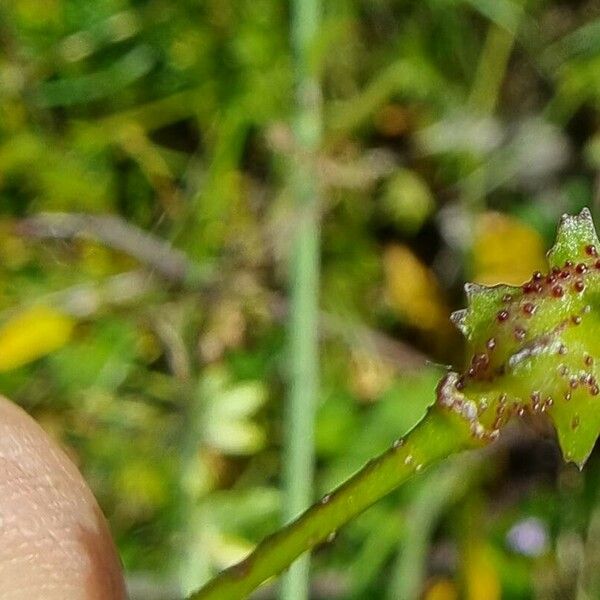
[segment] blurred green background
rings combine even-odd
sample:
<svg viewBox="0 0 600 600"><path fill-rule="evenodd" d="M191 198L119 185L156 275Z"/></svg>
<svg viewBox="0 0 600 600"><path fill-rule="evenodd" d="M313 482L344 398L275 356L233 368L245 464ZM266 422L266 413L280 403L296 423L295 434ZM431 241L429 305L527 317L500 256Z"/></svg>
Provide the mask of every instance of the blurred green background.
<svg viewBox="0 0 600 600"><path fill-rule="evenodd" d="M281 474L286 390L289 240L302 216L292 202L299 149L292 125L297 112L288 2L281 0L23 0L0 3L0 391L22 405L64 444L88 480L108 518L125 566L132 598L174 599L241 557L281 522ZM449 312L463 305L463 281L520 283L541 267L560 214L600 205L600 6L596 0L328 0L308 60L319 79L323 101L323 130L308 163L318 190L321 226L320 337L321 378L316 421L316 494L325 492L409 429L433 400L435 383L447 364L461 367L462 341L448 323ZM600 599L600 460L594 453L584 471L562 464L552 435L514 426L484 456L460 457L424 474L368 511L313 554L311 598L458 600ZM277 588L268 584L255 598L275 598Z"/></svg>

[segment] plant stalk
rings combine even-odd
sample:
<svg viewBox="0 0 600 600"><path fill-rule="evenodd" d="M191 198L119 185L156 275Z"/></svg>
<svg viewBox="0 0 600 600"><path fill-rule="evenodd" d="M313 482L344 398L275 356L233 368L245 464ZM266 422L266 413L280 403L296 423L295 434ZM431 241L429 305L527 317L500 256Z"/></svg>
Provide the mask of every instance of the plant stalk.
<svg viewBox="0 0 600 600"><path fill-rule="evenodd" d="M435 526L443 512L450 504L459 501L466 493L474 478L481 460L481 456L471 455L447 461L437 469L431 471L406 514L406 532L402 539L399 555L387 596L389 600L415 600L419 599L426 570L426 560L430 539L434 531Z"/></svg>
<svg viewBox="0 0 600 600"><path fill-rule="evenodd" d="M315 160L321 141L322 120L321 115L321 91L312 55L320 26L321 12L320 0L293 0L291 32L296 74L296 113L293 125L297 147L296 157L291 172L291 184L295 205L296 228L292 246L290 281L291 286L289 336L289 393L286 406L283 481L285 491L284 518L286 522L295 518L313 502L314 450L314 424L319 382L319 354L318 339L319 317L319 251L320 243L319 188ZM283 600L307 600L309 590L309 554L292 567L284 579L281 596Z"/></svg>
<svg viewBox="0 0 600 600"><path fill-rule="evenodd" d="M325 541L341 527L416 473L450 455L466 449L478 447L483 443L471 435L469 422L456 413L445 410L436 405L430 409L424 418L403 440L399 440L386 452L370 462L333 492L325 496L297 519L261 542L247 558L224 571L200 590L191 596L189 600L240 600L247 597L255 588L268 579L279 574L304 552Z"/></svg>

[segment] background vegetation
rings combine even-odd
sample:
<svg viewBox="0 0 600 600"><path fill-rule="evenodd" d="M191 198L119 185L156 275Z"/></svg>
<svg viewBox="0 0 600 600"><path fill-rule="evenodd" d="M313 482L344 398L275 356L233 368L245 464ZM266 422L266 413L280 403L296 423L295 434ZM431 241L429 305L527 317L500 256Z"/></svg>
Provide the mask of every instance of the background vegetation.
<svg viewBox="0 0 600 600"><path fill-rule="evenodd" d="M280 0L24 0L0 3L0 391L22 405L66 445L90 483L110 521L127 572L133 598L177 598L246 553L256 541L277 527L286 511L281 490L284 403L286 395L289 242L303 217L292 199L298 157L307 159L294 131L296 68L290 38L290 5ZM462 341L447 321L450 311L463 305L463 281L520 283L541 266L559 215L600 201L600 9L594 0L328 0L308 61L322 82L323 131L318 149L308 156L320 200L321 235L320 328L321 371L316 422L315 496L334 486L412 426L433 399L435 385L446 364L461 365ZM484 457L460 458L424 474L374 507L313 555L311 593L313 598L548 599L600 598L600 460L595 453L583 472L562 463L551 433L514 427ZM255 597L272 598L276 589L269 585Z"/></svg>

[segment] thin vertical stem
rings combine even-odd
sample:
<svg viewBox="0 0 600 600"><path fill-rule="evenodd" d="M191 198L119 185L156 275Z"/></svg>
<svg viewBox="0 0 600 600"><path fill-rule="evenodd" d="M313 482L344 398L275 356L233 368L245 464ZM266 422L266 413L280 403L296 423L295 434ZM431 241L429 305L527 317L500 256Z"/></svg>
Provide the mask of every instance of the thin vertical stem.
<svg viewBox="0 0 600 600"><path fill-rule="evenodd" d="M501 89L515 41L515 33L510 32L492 22L489 29L481 54L468 103L468 111L477 118L489 117L494 114L500 97ZM464 194L464 204L472 217L485 208L487 170L484 163L468 177Z"/></svg>
<svg viewBox="0 0 600 600"><path fill-rule="evenodd" d="M180 545L173 557L177 563L178 579L181 592L186 595L209 579L211 572L209 558L206 551L208 527L206 521L206 512L202 502L201 494L191 482L197 481L194 475L198 469L198 444L202 437L202 400L192 383L186 380L184 387L186 400L185 417L181 434L181 466L178 509L178 516L181 528Z"/></svg>
<svg viewBox="0 0 600 600"><path fill-rule="evenodd" d="M509 60L514 46L516 32L510 32L493 22L489 28L481 53L467 106L468 112L477 119L488 118L494 115L500 96L502 85L505 78ZM488 163L484 160L466 177L463 188L462 201L469 222L471 233L475 234L476 217L486 208L488 169ZM474 240L471 236L463 248L465 263L472 265L472 247ZM469 164L467 168L471 169L475 165Z"/></svg>
<svg viewBox="0 0 600 600"><path fill-rule="evenodd" d="M315 167L315 155L321 142L321 97L319 81L312 56L320 22L320 0L293 0L291 31L297 81L297 104L294 126L297 149L297 158L293 170L291 181L296 207L297 220L293 242L290 278L291 289L289 343L289 393L286 415L286 442L284 468L285 503L284 514L286 521L296 517L311 504L313 491L314 435L314 419L318 386L318 336L319 244L319 192ZM292 566L283 583L282 598L286 600L303 600L308 597L309 573L308 553Z"/></svg>

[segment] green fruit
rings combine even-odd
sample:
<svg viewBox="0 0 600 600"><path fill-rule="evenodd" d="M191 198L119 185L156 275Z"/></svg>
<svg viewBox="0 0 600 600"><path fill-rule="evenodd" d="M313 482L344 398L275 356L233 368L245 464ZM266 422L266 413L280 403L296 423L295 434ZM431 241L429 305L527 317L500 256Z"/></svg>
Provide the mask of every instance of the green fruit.
<svg viewBox="0 0 600 600"><path fill-rule="evenodd" d="M449 373L438 386L438 404L459 414L469 422L472 434L482 440L495 438L503 425L514 415L522 416L528 413L543 415L554 424L565 460L573 461L582 467L589 455L600 431L600 394L598 366L600 362L600 260L597 253L600 246L589 211L585 209L577 216L562 216L555 244L548 254L548 274L534 273L531 279L520 287L502 285L487 287L471 284L465 286L469 308L453 313L452 320L467 338L469 361L462 374Z"/></svg>

